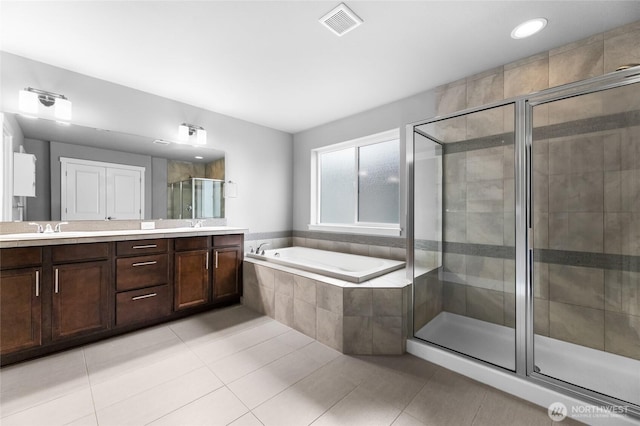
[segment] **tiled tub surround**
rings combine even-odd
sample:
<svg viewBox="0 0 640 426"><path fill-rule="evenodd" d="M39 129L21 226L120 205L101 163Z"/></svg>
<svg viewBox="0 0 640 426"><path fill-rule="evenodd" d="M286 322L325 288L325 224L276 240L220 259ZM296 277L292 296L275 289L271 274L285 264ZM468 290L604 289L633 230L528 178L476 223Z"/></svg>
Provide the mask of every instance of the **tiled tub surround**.
<svg viewBox="0 0 640 426"><path fill-rule="evenodd" d="M255 259L246 258L244 264L244 286L243 305L267 315L345 354L403 354L405 349L407 316L410 286L403 269L360 284L346 282Z"/></svg>

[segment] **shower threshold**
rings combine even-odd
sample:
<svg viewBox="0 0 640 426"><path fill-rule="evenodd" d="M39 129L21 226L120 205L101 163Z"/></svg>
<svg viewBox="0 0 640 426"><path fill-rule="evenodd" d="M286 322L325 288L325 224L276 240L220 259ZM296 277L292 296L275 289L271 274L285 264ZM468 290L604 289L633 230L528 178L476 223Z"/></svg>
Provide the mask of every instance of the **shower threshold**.
<svg viewBox="0 0 640 426"><path fill-rule="evenodd" d="M635 404L640 406L640 361L536 334L535 339L535 364L539 369L541 374ZM415 337L510 370L515 370L515 329L447 312L441 312L431 321L415 333Z"/></svg>

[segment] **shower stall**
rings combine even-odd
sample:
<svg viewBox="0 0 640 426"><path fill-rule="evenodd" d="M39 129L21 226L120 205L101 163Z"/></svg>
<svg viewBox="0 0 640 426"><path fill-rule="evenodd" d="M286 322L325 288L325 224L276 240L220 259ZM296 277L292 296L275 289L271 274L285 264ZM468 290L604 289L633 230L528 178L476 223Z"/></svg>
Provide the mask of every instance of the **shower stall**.
<svg viewBox="0 0 640 426"><path fill-rule="evenodd" d="M182 181L168 184L168 204L167 215L169 219L190 219L219 218L224 217L224 204L223 189L224 181L219 179L197 178L190 178Z"/></svg>
<svg viewBox="0 0 640 426"><path fill-rule="evenodd" d="M593 79L419 122L407 127L407 152L409 177L409 261L413 273L412 334L408 348L426 348L496 371L598 406L612 407L631 416L640 416L640 69L636 67Z"/></svg>

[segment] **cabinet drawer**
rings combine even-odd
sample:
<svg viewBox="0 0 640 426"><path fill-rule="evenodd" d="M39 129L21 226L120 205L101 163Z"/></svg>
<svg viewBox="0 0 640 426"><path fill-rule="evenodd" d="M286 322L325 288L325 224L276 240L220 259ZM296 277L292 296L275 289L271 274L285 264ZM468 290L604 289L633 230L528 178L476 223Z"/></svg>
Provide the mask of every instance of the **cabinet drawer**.
<svg viewBox="0 0 640 426"><path fill-rule="evenodd" d="M148 240L135 240L118 242L116 246L116 252L117 256L136 255L141 255L155 253L165 253L167 250L167 239L150 239Z"/></svg>
<svg viewBox="0 0 640 426"><path fill-rule="evenodd" d="M167 316L171 313L171 303L168 284L139 290L129 291L116 294L116 325L120 326L153 320Z"/></svg>
<svg viewBox="0 0 640 426"><path fill-rule="evenodd" d="M203 249L207 249L209 237L204 236L202 237L198 237L176 238L174 242L175 251L187 251Z"/></svg>
<svg viewBox="0 0 640 426"><path fill-rule="evenodd" d="M42 262L42 249L39 247L27 247L23 248L9 248L0 250L0 269L13 269L31 266L39 266Z"/></svg>
<svg viewBox="0 0 640 426"><path fill-rule="evenodd" d="M168 275L167 262L168 255L162 254L158 255L142 256L126 258L120 258L116 260L116 287L117 291L136 289L161 284L166 284Z"/></svg>
<svg viewBox="0 0 640 426"><path fill-rule="evenodd" d="M91 260L105 259L109 257L109 252L108 243L91 243L89 244L75 244L56 246L52 247L52 259L53 263L63 263L67 262Z"/></svg>
<svg viewBox="0 0 640 426"><path fill-rule="evenodd" d="M213 245L217 247L224 246L234 246L243 244L243 235L239 234L233 235L221 235L213 237Z"/></svg>

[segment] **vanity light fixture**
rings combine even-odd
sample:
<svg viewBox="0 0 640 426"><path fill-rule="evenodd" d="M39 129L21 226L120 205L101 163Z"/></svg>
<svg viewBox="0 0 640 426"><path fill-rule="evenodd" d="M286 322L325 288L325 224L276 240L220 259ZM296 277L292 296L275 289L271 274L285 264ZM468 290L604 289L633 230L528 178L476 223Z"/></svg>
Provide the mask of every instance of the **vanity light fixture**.
<svg viewBox="0 0 640 426"><path fill-rule="evenodd" d="M38 89L27 87L19 92L19 107L20 111L30 114L37 114L39 109L39 104L40 104L48 108L54 106L54 115L56 120L66 121L70 121L72 116L72 103L63 95Z"/></svg>
<svg viewBox="0 0 640 426"><path fill-rule="evenodd" d="M511 37L515 39L521 39L526 38L535 34L539 32L546 27L548 22L546 18L536 18L524 22L520 24L513 29L511 33Z"/></svg>
<svg viewBox="0 0 640 426"><path fill-rule="evenodd" d="M179 127L178 132L178 137L179 141L184 142L188 142L191 136L196 135L196 145L206 145L207 139L207 132L203 127L191 124L186 123L182 123Z"/></svg>

